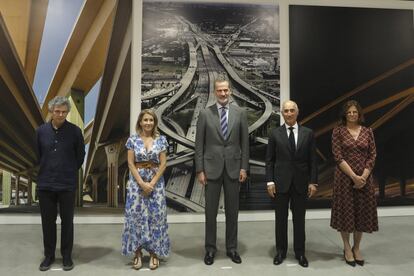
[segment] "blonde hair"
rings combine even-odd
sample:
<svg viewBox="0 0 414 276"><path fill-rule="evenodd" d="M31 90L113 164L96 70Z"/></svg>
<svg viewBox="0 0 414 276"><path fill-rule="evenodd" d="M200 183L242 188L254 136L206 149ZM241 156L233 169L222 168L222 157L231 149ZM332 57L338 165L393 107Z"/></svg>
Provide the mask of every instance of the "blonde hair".
<svg viewBox="0 0 414 276"><path fill-rule="evenodd" d="M151 135L153 139L154 138L159 135L158 126L158 119L154 111L150 109L145 109L141 111L138 117L136 125L136 131L140 136L143 132L142 127L141 128L140 124L144 116L145 115L147 114L153 117L154 121L154 124Z"/></svg>

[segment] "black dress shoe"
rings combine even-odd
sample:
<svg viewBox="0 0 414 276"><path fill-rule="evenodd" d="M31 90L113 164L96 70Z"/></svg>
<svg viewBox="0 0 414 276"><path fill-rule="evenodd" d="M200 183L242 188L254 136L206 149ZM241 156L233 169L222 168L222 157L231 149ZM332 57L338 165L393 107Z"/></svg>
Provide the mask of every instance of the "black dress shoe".
<svg viewBox="0 0 414 276"><path fill-rule="evenodd" d="M226 256L227 255L234 263L240 264L242 261L240 255L235 251L231 252L227 252Z"/></svg>
<svg viewBox="0 0 414 276"><path fill-rule="evenodd" d="M211 265L215 262L214 261L215 254L211 252L206 252L204 259L204 263L207 265Z"/></svg>
<svg viewBox="0 0 414 276"><path fill-rule="evenodd" d="M41 271L45 271L49 270L51 266L55 260L55 257L53 256L46 256L42 262L41 263L39 267L40 272Z"/></svg>
<svg viewBox="0 0 414 276"><path fill-rule="evenodd" d="M298 261L299 265L301 265L303 267L308 267L309 265L308 261L304 255L299 255L301 256L297 256L296 258Z"/></svg>
<svg viewBox="0 0 414 276"><path fill-rule="evenodd" d="M72 270L74 268L74 264L71 258L69 257L63 257L63 270L66 271Z"/></svg>
<svg viewBox="0 0 414 276"><path fill-rule="evenodd" d="M277 253L275 257L274 256L273 264L276 265L280 265L286 257L287 256L281 253Z"/></svg>

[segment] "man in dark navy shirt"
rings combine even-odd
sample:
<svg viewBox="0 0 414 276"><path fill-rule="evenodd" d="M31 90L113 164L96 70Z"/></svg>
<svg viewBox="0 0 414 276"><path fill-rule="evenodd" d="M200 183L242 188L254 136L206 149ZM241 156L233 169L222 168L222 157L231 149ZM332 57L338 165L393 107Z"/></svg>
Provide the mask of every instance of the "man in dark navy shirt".
<svg viewBox="0 0 414 276"><path fill-rule="evenodd" d="M75 125L67 121L66 118L70 109L70 103L66 97L57 96L48 103L49 112L51 112L52 117L51 121L40 126L36 132L36 140L39 164L39 172L37 180L37 190L39 201L42 223L44 250L44 254L45 258L39 266L39 270L44 271L48 270L55 260L56 236L56 223L58 207L61 220L61 252L63 260L63 270L71 270L74 266L71 256L73 245L73 221L76 189L78 180L78 171L83 164L85 153L84 141L81 129Z"/></svg>

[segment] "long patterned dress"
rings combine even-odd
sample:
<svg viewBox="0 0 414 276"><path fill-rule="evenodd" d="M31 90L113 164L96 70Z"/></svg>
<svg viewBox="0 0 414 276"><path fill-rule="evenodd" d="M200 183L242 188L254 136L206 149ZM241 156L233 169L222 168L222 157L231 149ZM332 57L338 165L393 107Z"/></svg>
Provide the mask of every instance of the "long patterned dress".
<svg viewBox="0 0 414 276"><path fill-rule="evenodd" d="M331 217L331 227L339 231L351 233L355 231L372 233L374 231L378 231L378 222L376 205L375 190L372 173L369 176L366 181L366 185L360 189L353 188L354 183L346 174L342 172L338 165L344 160L348 163L351 168L357 175L361 175L366 167L372 172L375 163L376 153L376 148L373 133L370 128L362 127L359 135L356 140L352 136L345 126L339 126L334 129L332 136L332 151L337 164L334 177L333 198Z"/></svg>
<svg viewBox="0 0 414 276"><path fill-rule="evenodd" d="M133 255L138 248L142 248L149 252L156 254L159 257L168 257L170 249L170 243L167 231L168 230L166 206L165 185L164 179L162 175L149 196L145 196L142 189L130 172L129 179L129 184L127 188L127 195L125 209L125 217L124 230L122 236L122 255ZM127 141L126 146L127 150L133 150L135 154L135 162L151 161L160 164L159 154L167 149L167 141L165 136L159 136L154 139L152 149L147 151L140 136L135 134L130 137ZM149 169L139 169L139 173L143 180L149 182L156 173L156 169L151 168Z"/></svg>

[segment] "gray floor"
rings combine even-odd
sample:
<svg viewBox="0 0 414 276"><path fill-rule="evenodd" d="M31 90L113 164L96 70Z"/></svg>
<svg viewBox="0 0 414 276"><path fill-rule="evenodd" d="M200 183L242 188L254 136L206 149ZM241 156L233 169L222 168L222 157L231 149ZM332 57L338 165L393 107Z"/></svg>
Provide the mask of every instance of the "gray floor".
<svg viewBox="0 0 414 276"><path fill-rule="evenodd" d="M42 238L40 225L0 225L0 275L89 275L180 275L261 275L332 275L336 276L347 275L385 275L389 276L414 275L414 217L380 217L380 231L363 237L362 251L366 260L366 266L353 268L345 264L341 256L342 248L338 233L329 227L329 220L307 220L307 256L311 266L306 269L298 266L291 249L285 262L279 266L273 266L272 261L274 250L274 222L239 222L239 248L243 261L241 265L233 264L224 254L224 225L220 222L218 232L218 252L215 263L210 267L203 264L203 232L204 227L203 223L185 224L170 224L170 236L172 243L172 255L155 271L144 269L137 271L130 268L131 258L120 255L120 237L122 230L122 224L104 225L75 225L75 242L73 257L76 266L71 272L61 271L61 259L57 259L51 270L46 272L38 272L38 266L42 258ZM145 258L144 267L148 267L148 258ZM60 256L58 249L56 255Z"/></svg>

